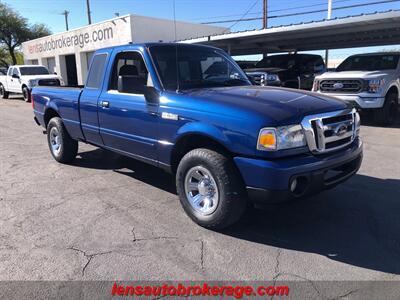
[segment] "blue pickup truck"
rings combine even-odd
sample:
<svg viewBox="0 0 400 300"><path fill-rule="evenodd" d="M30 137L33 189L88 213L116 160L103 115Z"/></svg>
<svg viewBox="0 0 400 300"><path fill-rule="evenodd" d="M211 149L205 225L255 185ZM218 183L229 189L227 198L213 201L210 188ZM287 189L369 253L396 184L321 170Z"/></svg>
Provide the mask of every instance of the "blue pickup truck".
<svg viewBox="0 0 400 300"><path fill-rule="evenodd" d="M311 195L341 183L357 172L362 160L362 143L359 137L360 121L358 113L346 103L327 96L304 91L272 87L253 86L238 65L222 50L206 46L160 43L132 44L98 50L92 60L85 86L71 87L34 87L32 94L35 121L46 129L49 148L54 159L61 163L69 163L77 156L79 142L87 143L125 155L164 169L175 174L178 194L184 210L196 223L207 228L220 229L232 224L240 218L249 203L275 203Z"/></svg>

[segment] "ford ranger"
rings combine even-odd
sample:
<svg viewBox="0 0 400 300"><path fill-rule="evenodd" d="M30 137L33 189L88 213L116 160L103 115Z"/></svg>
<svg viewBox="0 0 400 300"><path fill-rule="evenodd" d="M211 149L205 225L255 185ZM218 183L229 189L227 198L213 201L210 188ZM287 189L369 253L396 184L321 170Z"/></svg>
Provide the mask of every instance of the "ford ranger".
<svg viewBox="0 0 400 300"><path fill-rule="evenodd" d="M39 85L58 85L63 84L62 78L59 76L54 74L50 74L47 68L43 66L35 65L18 65L14 66L10 66L8 70L6 75L0 76L0 97L4 99L8 98L10 93L22 94L25 101L29 103L31 95L31 90L34 86Z"/></svg>
<svg viewBox="0 0 400 300"><path fill-rule="evenodd" d="M360 166L362 158L362 143L359 137L360 119L356 110L342 101L314 93L282 88L253 86L236 63L222 50L206 46L162 43L134 44L98 50L93 56L85 87L34 87L32 97L35 119L38 124L44 127L50 151L55 160L61 163L71 162L78 153L78 142L87 143L125 155L164 169L175 174L178 194L184 210L196 223L208 228L219 229L230 225L239 219L250 201L263 204L295 199L333 187L356 173Z"/></svg>
<svg viewBox="0 0 400 300"><path fill-rule="evenodd" d="M357 108L363 110L372 114L376 123L386 126L391 125L395 123L398 113L400 97L400 65L399 61L400 53L398 52L391 53L387 52L381 53L374 53L350 56L341 63L334 72L328 72L316 77L314 82L313 91L337 97L339 99L353 103Z"/></svg>

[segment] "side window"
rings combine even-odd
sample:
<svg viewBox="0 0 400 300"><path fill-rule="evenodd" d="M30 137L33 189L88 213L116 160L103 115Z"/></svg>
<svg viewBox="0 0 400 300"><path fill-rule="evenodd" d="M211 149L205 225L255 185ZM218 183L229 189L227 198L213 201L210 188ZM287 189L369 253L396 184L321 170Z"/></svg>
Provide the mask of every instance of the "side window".
<svg viewBox="0 0 400 300"><path fill-rule="evenodd" d="M314 68L315 72L323 72L325 67L323 59L320 56L316 61Z"/></svg>
<svg viewBox="0 0 400 300"><path fill-rule="evenodd" d="M13 71L13 75L15 75L19 76L19 73L18 68L14 68Z"/></svg>
<svg viewBox="0 0 400 300"><path fill-rule="evenodd" d="M93 58L89 73L86 84L86 87L90 88L97 89L101 88L101 84L102 78L104 71L107 54L98 54Z"/></svg>
<svg viewBox="0 0 400 300"><path fill-rule="evenodd" d="M14 68L9 68L8 73L7 75L10 76L12 75Z"/></svg>
<svg viewBox="0 0 400 300"><path fill-rule="evenodd" d="M124 92L129 93L140 94L144 91L144 87L148 85L151 81L148 71L144 62L142 56L139 52L132 51L130 52L122 52L116 55L114 62L109 86L109 90L118 90L118 84L124 84L129 89L124 89Z"/></svg>

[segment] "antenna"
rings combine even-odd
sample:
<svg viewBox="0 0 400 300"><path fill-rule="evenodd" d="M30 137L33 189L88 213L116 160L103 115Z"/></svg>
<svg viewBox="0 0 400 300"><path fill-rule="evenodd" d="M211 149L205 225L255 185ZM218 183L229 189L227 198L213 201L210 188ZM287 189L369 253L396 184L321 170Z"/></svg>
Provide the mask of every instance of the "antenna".
<svg viewBox="0 0 400 300"><path fill-rule="evenodd" d="M178 54L177 35L176 17L176 13L175 0L173 0L173 11L174 23L174 27L175 51L176 69L176 92L179 92L179 73Z"/></svg>

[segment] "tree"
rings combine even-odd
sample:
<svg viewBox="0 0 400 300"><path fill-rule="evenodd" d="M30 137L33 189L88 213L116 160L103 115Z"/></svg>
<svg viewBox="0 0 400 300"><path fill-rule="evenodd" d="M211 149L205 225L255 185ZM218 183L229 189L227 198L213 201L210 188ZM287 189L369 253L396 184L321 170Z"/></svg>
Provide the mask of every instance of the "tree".
<svg viewBox="0 0 400 300"><path fill-rule="evenodd" d="M35 24L31 26L28 23L27 19L23 17L17 12L5 4L0 3L0 46L3 46L8 53L11 59L12 64L17 64L18 60L17 50L23 42L33 39L45 36L51 34L50 30L43 24Z"/></svg>
<svg viewBox="0 0 400 300"><path fill-rule="evenodd" d="M7 68L11 65L15 64L12 60L10 54L6 48L4 47L0 47L0 67L4 67ZM17 60L16 64L23 64L24 61L22 52L21 52L17 50L16 49L15 54Z"/></svg>

